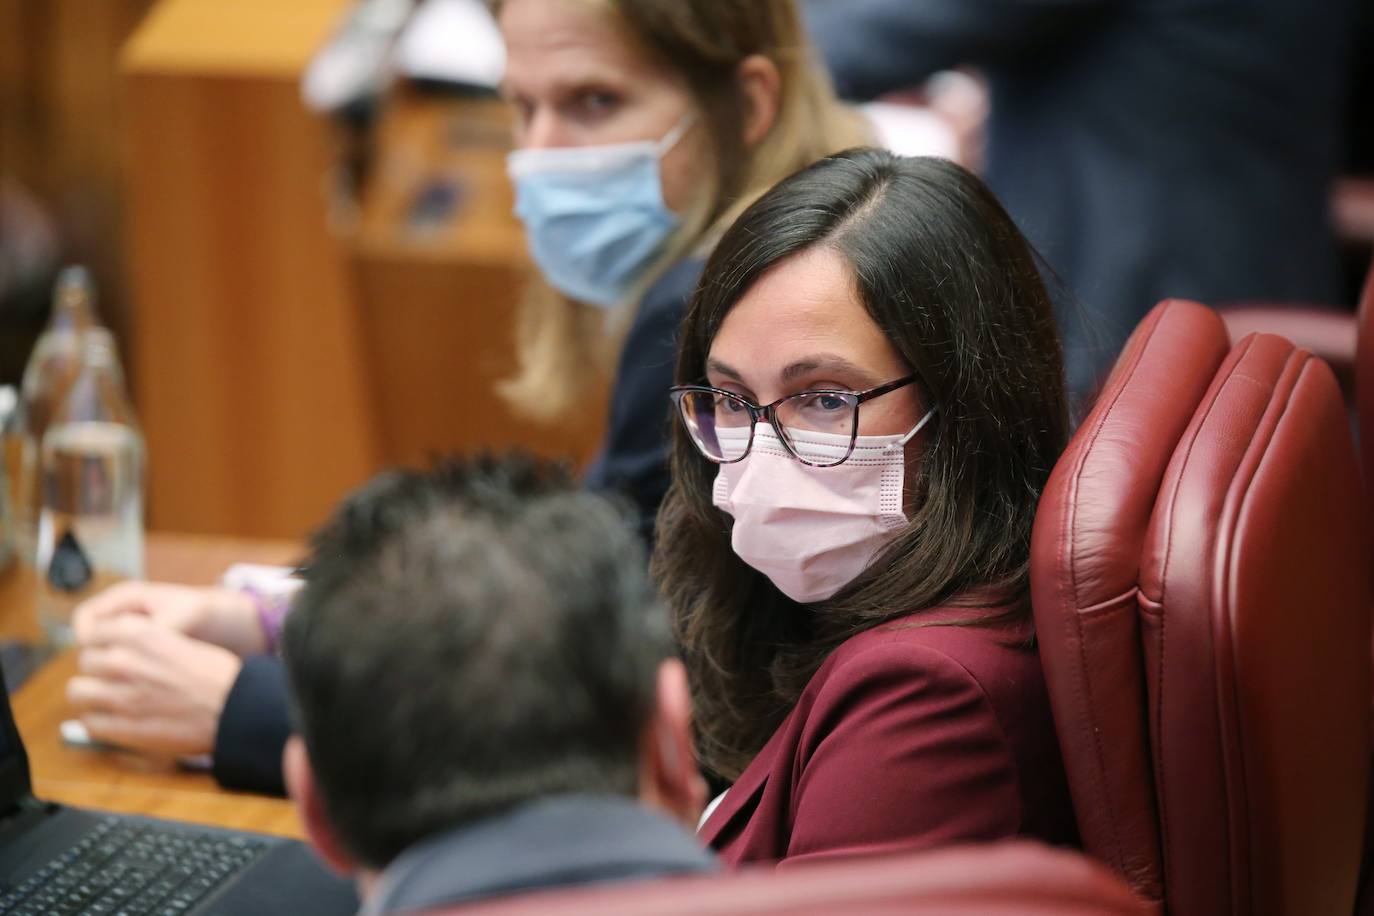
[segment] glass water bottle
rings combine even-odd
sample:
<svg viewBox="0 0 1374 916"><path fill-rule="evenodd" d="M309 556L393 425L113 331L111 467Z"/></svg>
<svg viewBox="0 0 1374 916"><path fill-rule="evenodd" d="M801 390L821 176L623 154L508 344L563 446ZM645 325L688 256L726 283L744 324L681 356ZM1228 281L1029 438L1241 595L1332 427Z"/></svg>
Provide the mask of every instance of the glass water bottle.
<svg viewBox="0 0 1374 916"><path fill-rule="evenodd" d="M114 353L113 339L108 330L99 324L95 308L95 291L89 272L79 265L62 269L55 284L54 299L48 325L34 346L22 379L21 400L11 435L18 443L19 454L13 458L12 507L15 546L22 561L33 565L35 561L35 539L42 499L39 483L39 449L46 429L81 369L85 340L89 337L100 337Z"/></svg>
<svg viewBox="0 0 1374 916"><path fill-rule="evenodd" d="M124 579L143 577L143 498L145 449L142 435L125 390L123 376L109 335L89 335L81 347L81 368L60 406L51 417L42 438L39 458L41 502L37 540L38 618L49 640L59 646L72 643L71 613L80 602L108 586Z"/></svg>

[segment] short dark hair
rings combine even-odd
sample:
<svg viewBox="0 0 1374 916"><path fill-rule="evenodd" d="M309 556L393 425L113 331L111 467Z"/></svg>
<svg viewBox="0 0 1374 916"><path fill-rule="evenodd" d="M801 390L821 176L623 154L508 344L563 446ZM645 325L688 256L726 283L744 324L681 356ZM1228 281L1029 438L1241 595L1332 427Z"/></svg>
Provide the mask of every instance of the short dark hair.
<svg viewBox="0 0 1374 916"><path fill-rule="evenodd" d="M303 588L285 625L283 648L298 720L328 817L344 846L366 866L381 867L424 836L538 797L563 792L636 793L641 733L653 709L657 664L672 651L666 620L648 580L644 553L627 512L603 497L576 489L565 469L517 455L444 462L428 472L387 472L356 491L314 535Z"/></svg>
<svg viewBox="0 0 1374 916"><path fill-rule="evenodd" d="M702 384L711 343L729 311L769 268L803 251L825 247L837 252L850 268L858 298L918 377L923 404L935 408L921 467L912 483L919 502L911 523L854 582L828 601L803 608L784 595L731 551L731 519L711 502L716 466L702 457L679 425L674 431L672 484L659 515L655 571L672 611L691 677L700 756L706 767L733 779L760 749L830 651L853 634L912 612L955 603L985 608L962 623L1029 620L1028 577L1031 528L1040 492L1066 440L1068 427L1060 346L1051 305L1033 251L998 201L978 178L946 159L900 157L882 150L854 149L822 160L781 182L741 215L712 252L681 331L677 383Z"/></svg>

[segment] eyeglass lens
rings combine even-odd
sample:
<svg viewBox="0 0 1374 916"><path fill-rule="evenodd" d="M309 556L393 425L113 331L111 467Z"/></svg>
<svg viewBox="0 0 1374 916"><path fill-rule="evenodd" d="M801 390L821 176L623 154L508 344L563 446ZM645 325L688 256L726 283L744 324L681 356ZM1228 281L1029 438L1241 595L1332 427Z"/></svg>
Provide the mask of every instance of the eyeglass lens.
<svg viewBox="0 0 1374 916"><path fill-rule="evenodd" d="M809 453L803 457L808 463L823 466L842 462L849 451L837 441L826 443L824 447L806 448L815 443L816 436L852 438L858 398L850 394L821 392L804 392L778 402L774 414L780 429L776 431L797 451L799 446ZM685 391L679 402L683 421L700 451L711 460L727 462L739 460L749 448L753 414L745 400L724 393L705 391Z"/></svg>

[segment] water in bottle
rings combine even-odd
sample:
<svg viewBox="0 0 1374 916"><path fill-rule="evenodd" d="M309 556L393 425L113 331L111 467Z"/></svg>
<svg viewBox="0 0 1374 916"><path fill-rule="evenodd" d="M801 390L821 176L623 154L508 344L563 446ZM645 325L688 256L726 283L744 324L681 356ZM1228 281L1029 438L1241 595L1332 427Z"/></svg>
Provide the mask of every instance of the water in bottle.
<svg viewBox="0 0 1374 916"><path fill-rule="evenodd" d="M13 562L15 549L15 527L12 506L14 499L14 484L25 446L23 436L19 432L18 414L19 408L18 391L12 386L4 385L0 387L0 573L7 571Z"/></svg>
<svg viewBox="0 0 1374 916"><path fill-rule="evenodd" d="M39 484L39 449L44 433L81 369L84 341L90 337L102 338L114 355L114 343L109 331L98 324L93 283L86 268L72 266L62 270L56 282L51 317L45 330L36 343L23 375L19 409L15 418L17 427L10 433L18 453L13 457L12 503L14 539L18 555L28 564L35 563L35 539L42 496Z"/></svg>
<svg viewBox="0 0 1374 916"><path fill-rule="evenodd" d="M124 390L123 377L108 336L87 336L82 347L82 367L62 404L52 416L41 441L39 461L41 504L37 537L38 618L50 642L59 646L70 644L72 611L79 603L116 581L142 576L144 447L142 436Z"/></svg>

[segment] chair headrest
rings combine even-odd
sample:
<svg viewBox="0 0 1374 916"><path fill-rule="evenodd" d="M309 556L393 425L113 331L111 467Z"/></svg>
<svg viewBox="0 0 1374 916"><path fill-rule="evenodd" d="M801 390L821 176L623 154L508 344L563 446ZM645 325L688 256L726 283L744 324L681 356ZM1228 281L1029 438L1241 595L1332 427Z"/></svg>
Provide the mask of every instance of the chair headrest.
<svg viewBox="0 0 1374 916"><path fill-rule="evenodd" d="M1162 892L1157 814L1153 794L1136 597L1141 551L1160 484L1177 445L1230 346L1224 324L1214 312L1198 303L1169 299L1154 308L1132 334L1096 402L1050 476L1037 513L1032 542L1031 585L1039 645L1084 847L1120 873L1144 900L1160 901Z"/></svg>
<svg viewBox="0 0 1374 916"><path fill-rule="evenodd" d="M1364 482L1370 513L1374 518L1374 261L1372 261L1359 304L1356 359L1355 366L1356 407L1358 418Z"/></svg>

